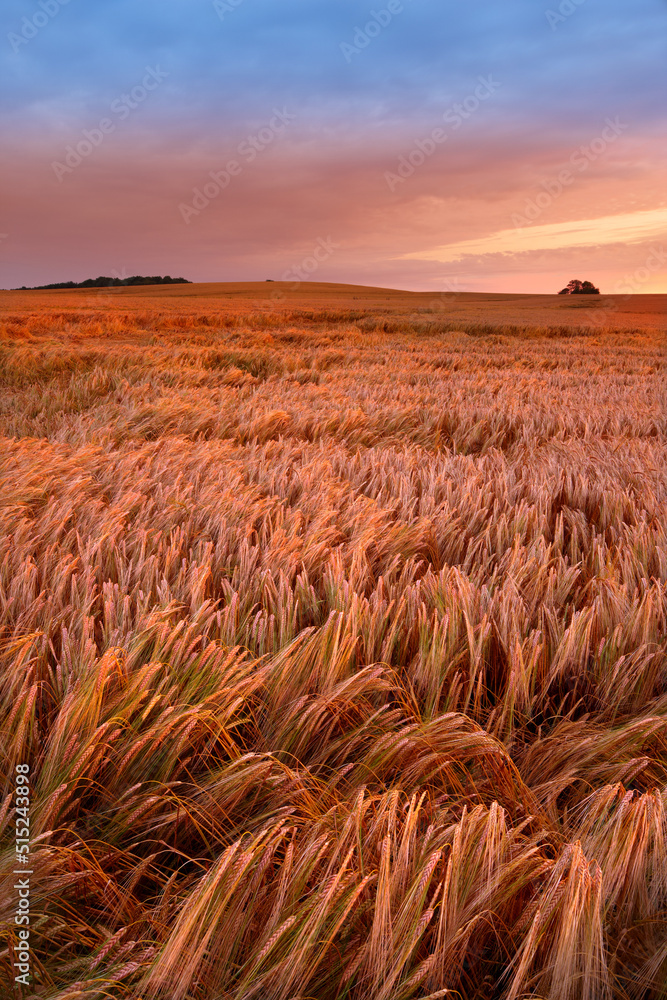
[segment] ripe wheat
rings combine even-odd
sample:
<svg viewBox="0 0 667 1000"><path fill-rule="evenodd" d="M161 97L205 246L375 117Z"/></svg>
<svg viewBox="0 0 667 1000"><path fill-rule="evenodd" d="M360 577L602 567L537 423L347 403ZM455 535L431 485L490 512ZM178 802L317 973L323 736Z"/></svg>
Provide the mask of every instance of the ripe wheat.
<svg viewBox="0 0 667 1000"><path fill-rule="evenodd" d="M33 828L34 996L47 1000L120 998L180 1000L416 1000L455 991L466 1000L533 996L565 1000L659 1000L667 980L667 363L663 333L497 324L336 308L295 311L76 310L5 315L0 343L0 605L0 753L5 776L27 760L34 776ZM13 988L13 808L7 783L0 811L3 840L0 977Z"/></svg>

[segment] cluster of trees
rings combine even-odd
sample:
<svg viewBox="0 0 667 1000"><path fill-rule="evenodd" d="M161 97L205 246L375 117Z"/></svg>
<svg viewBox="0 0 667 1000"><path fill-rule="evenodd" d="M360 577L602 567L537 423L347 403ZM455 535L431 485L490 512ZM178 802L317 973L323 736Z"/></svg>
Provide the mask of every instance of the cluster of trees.
<svg viewBox="0 0 667 1000"><path fill-rule="evenodd" d="M594 286L592 282L588 281L581 281L577 279L574 279L569 282L567 286L561 290L558 294L600 294L600 289Z"/></svg>
<svg viewBox="0 0 667 1000"><path fill-rule="evenodd" d="M103 276L77 283L70 281L30 287L22 286L19 290L69 289L78 288L109 287L135 285L172 284L174 283L191 283L188 279L180 278L173 278L169 276L137 276L122 279Z"/></svg>

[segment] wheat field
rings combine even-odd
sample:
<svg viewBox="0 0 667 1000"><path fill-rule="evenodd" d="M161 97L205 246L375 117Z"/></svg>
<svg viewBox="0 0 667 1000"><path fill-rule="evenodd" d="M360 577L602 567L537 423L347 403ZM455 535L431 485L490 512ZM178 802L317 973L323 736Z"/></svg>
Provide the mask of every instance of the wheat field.
<svg viewBox="0 0 667 1000"><path fill-rule="evenodd" d="M575 323L581 304L546 297L408 295L380 290L258 285L219 289L203 286L72 293L0 293L0 682L3 995L60 1000L407 1000L451 996L466 1000L658 1000L667 996L667 411L666 296L645 296L601 312L603 323ZM16 766L30 764L33 983L14 992L14 774Z"/></svg>

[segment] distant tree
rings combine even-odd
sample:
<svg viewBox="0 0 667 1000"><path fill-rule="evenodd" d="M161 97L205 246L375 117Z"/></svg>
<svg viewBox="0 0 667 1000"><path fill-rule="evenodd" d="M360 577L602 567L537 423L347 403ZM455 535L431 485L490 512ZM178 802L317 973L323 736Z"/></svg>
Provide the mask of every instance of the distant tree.
<svg viewBox="0 0 667 1000"><path fill-rule="evenodd" d="M600 294L599 288L595 287L593 283L589 281L583 281L576 279L572 279L565 288L561 290L558 294Z"/></svg>
<svg viewBox="0 0 667 1000"><path fill-rule="evenodd" d="M29 288L23 286L21 290L56 289L90 288L95 287L115 287L127 285L145 285L162 284L191 283L188 279L180 278L173 278L169 276L133 276L126 279L121 279L114 277L100 276L95 279L88 279L79 283L71 282L62 282Z"/></svg>

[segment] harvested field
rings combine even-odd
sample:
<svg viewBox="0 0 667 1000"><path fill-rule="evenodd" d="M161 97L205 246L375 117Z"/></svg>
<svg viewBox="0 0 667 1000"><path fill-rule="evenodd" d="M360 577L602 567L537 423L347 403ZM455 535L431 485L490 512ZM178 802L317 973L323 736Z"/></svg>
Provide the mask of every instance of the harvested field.
<svg viewBox="0 0 667 1000"><path fill-rule="evenodd" d="M577 324L577 304L555 296L436 296L376 289L262 284L0 294L0 679L3 989L14 989L16 767L30 765L31 933L36 983L24 997L81 1000L415 1000L452 993L466 1000L656 1000L667 995L667 296L637 296L606 311L604 324Z"/></svg>

